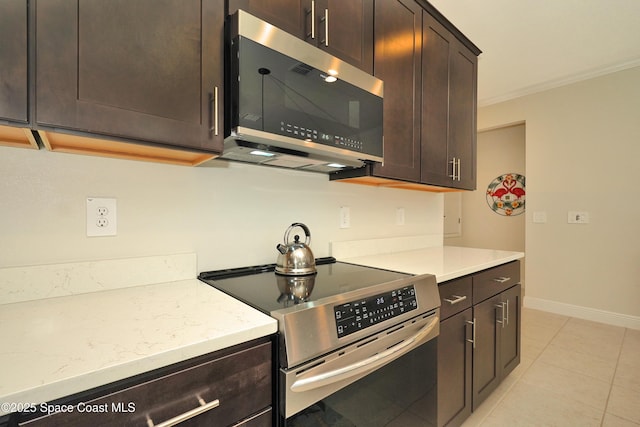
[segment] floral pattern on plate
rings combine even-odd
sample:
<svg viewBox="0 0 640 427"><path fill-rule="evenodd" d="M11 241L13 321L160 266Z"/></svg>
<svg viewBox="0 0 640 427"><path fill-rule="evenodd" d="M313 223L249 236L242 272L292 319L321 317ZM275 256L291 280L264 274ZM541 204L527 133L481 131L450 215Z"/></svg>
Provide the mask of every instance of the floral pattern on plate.
<svg viewBox="0 0 640 427"><path fill-rule="evenodd" d="M489 184L486 194L486 199L489 206L494 212L504 216L516 216L522 214L525 210L525 176L515 173L506 173L496 178Z"/></svg>

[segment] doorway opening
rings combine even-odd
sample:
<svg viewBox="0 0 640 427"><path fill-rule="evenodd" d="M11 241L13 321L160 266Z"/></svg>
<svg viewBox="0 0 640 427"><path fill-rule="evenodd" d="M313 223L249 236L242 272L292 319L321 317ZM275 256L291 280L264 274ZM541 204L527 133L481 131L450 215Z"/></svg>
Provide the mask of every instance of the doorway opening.
<svg viewBox="0 0 640 427"><path fill-rule="evenodd" d="M525 163L525 122L478 132L477 143L477 190L451 193L444 193L444 244L450 246L459 246L525 252L525 213L526 188L523 184L526 176ZM509 182L504 186L499 178L505 179L510 173L515 182ZM524 188L516 191L516 187Z"/></svg>

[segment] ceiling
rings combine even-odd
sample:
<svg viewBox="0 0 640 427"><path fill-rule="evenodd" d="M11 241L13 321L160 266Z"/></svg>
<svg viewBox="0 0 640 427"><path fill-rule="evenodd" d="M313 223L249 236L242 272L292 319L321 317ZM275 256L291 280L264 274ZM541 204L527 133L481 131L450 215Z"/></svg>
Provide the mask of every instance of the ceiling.
<svg viewBox="0 0 640 427"><path fill-rule="evenodd" d="M483 51L479 58L478 85L478 102L480 106L488 105L582 80L640 65L640 0L428 0L434 6Z"/></svg>

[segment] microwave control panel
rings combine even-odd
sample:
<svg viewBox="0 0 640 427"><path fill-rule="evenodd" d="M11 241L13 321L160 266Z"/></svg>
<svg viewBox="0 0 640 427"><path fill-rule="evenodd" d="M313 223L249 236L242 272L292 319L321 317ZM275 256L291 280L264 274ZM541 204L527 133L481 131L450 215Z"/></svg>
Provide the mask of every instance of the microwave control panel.
<svg viewBox="0 0 640 427"><path fill-rule="evenodd" d="M410 285L396 290L355 301L339 305L334 307L334 313L338 339L374 325L401 315L418 308L414 285Z"/></svg>
<svg viewBox="0 0 640 427"><path fill-rule="evenodd" d="M281 134L287 136L298 139L306 140L323 144L351 150L354 151L363 151L363 142L352 138L343 136L326 134L317 130L304 127L281 121L280 124L280 128Z"/></svg>

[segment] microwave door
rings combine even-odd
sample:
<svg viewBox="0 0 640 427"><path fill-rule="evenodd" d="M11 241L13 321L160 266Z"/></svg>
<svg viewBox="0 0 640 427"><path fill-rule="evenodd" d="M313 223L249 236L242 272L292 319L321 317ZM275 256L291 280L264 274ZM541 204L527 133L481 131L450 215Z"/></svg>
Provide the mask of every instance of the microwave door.
<svg viewBox="0 0 640 427"><path fill-rule="evenodd" d="M240 38L239 55L239 98L238 125L249 128L329 145L333 145L336 137L346 140L361 141L365 138L374 141L381 139L382 131L381 115L382 105L381 99L323 71L261 45L248 39Z"/></svg>

